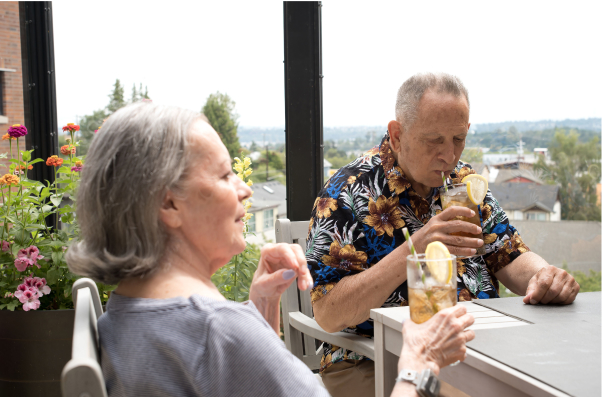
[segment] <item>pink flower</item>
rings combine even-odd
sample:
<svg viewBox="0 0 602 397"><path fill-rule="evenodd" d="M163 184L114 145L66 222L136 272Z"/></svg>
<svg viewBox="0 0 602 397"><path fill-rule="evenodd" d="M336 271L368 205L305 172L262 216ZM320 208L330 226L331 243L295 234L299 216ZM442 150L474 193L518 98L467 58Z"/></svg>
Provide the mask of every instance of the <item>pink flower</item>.
<svg viewBox="0 0 602 397"><path fill-rule="evenodd" d="M17 255L17 259L15 261L15 265L19 271L24 271L26 267L21 270L19 270L19 266L17 265L17 261L21 260L20 264L21 268L25 262L22 260L27 259L29 264L26 266L31 266L36 265L39 269L41 266L37 262L37 260L45 258L41 255L39 255L39 249L34 246L27 247L29 248L19 250Z"/></svg>
<svg viewBox="0 0 602 397"><path fill-rule="evenodd" d="M10 292L6 292L4 296L4 298L13 298L14 296L14 294Z"/></svg>
<svg viewBox="0 0 602 397"><path fill-rule="evenodd" d="M25 256L26 257L19 257L15 259L14 263L18 271L21 272L25 271L29 266L33 266L34 262L30 259ZM19 251L23 251L25 250L21 250Z"/></svg>
<svg viewBox="0 0 602 397"><path fill-rule="evenodd" d="M46 284L45 278L34 277L30 276L25 278L23 284L27 287L32 290L36 290L40 296L47 295L50 293L51 289Z"/></svg>
<svg viewBox="0 0 602 397"><path fill-rule="evenodd" d="M18 138L24 136L28 134L28 132L25 126L18 124L12 125L14 126L9 127L7 131L10 136L14 138Z"/></svg>
<svg viewBox="0 0 602 397"><path fill-rule="evenodd" d="M2 240L1 243L1 250L4 252L8 252L10 249L10 243L8 241Z"/></svg>
<svg viewBox="0 0 602 397"><path fill-rule="evenodd" d="M18 290L15 294L15 298L19 294L18 298L21 303L23 303L23 311L35 310L39 308L40 304L38 292L29 288L25 287L25 290ZM24 284L22 284L18 287L20 287Z"/></svg>
<svg viewBox="0 0 602 397"><path fill-rule="evenodd" d="M71 171L74 172L79 172L81 171L83 167L73 166L75 167L71 167Z"/></svg>

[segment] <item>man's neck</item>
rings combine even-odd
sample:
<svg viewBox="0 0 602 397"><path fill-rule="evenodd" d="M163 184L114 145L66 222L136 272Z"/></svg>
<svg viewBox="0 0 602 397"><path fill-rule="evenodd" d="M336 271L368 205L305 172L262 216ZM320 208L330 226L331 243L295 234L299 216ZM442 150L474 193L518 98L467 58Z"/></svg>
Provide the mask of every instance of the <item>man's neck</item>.
<svg viewBox="0 0 602 397"><path fill-rule="evenodd" d="M424 198L429 197L431 193L433 188L429 186L420 183L415 180L411 174L407 171L407 167L401 162L398 154L394 153L397 163L402 170L406 179L409 181L412 187L416 192L419 195Z"/></svg>

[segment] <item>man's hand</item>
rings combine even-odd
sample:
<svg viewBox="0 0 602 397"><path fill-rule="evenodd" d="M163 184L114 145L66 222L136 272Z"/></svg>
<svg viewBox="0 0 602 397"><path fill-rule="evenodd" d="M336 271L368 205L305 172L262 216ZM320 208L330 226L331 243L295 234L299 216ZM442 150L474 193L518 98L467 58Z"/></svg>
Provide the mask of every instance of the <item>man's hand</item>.
<svg viewBox="0 0 602 397"><path fill-rule="evenodd" d="M570 304L575 300L576 296L580 289L579 285L571 275L564 270L550 265L542 267L529 281L526 294L523 300L524 304L535 304L539 303L546 304L550 303L559 304Z"/></svg>
<svg viewBox="0 0 602 397"><path fill-rule="evenodd" d="M476 252L476 248L481 247L484 243L482 239L450 235L451 233L462 232L478 235L482 229L478 226L468 222L452 219L461 216L469 218L473 216L475 212L466 207L452 206L443 211L429 220L428 223L412 236L412 241L415 246L418 253L424 253L427 245L431 242L435 241L439 241L446 245L451 254L459 256L473 256Z"/></svg>

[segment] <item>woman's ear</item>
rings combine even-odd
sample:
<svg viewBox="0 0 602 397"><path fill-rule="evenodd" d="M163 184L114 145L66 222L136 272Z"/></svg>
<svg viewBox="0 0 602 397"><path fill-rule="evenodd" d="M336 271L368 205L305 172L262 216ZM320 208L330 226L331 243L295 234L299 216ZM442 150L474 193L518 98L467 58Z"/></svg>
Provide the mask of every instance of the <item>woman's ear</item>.
<svg viewBox="0 0 602 397"><path fill-rule="evenodd" d="M175 198L172 192L168 191L165 196L161 205L160 210L160 220L169 228L175 229L181 226L182 222L182 212L179 206L179 202Z"/></svg>

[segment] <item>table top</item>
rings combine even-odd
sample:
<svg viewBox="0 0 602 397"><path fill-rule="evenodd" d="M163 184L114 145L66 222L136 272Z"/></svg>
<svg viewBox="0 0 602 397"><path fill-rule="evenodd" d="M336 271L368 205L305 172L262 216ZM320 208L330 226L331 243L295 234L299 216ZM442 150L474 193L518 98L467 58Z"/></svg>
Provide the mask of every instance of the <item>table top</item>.
<svg viewBox="0 0 602 397"><path fill-rule="evenodd" d="M556 305L526 305L521 302L523 297L475 301L476 304L533 323L528 326L509 329L490 329L475 331L476 338L466 345L470 348L543 382L570 395L582 397L601 395L600 373L601 369L601 317L600 292L579 293L573 304L560 306Z"/></svg>
<svg viewBox="0 0 602 397"><path fill-rule="evenodd" d="M573 305L525 305L522 301L522 297L461 302L475 318L475 324L471 327L475 332L476 338L467 344L469 348L570 395L582 397L601 395L600 380L601 361L600 292L579 293ZM371 317L389 327L399 330L404 319L409 318L409 307L388 309L372 309Z"/></svg>

